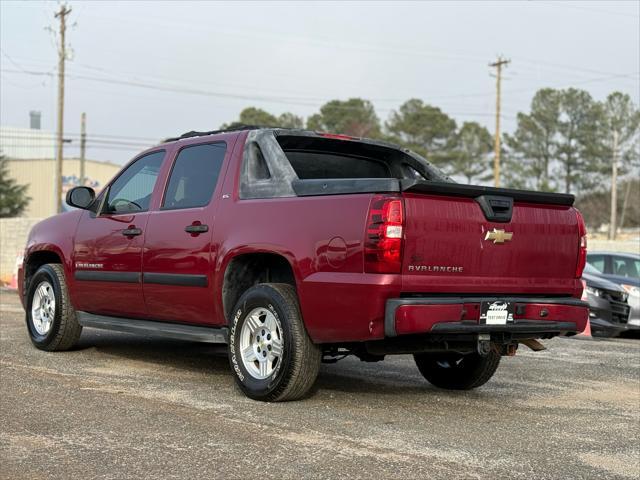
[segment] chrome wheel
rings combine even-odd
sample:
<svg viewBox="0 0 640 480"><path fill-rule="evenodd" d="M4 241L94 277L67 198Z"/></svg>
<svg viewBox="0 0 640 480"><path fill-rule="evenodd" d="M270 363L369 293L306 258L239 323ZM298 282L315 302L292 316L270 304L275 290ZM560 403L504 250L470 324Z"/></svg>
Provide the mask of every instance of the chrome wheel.
<svg viewBox="0 0 640 480"><path fill-rule="evenodd" d="M240 332L240 351L243 364L248 373L256 379L265 379L274 373L280 364L283 352L283 336L280 322L270 310L263 308L255 308L246 316Z"/></svg>
<svg viewBox="0 0 640 480"><path fill-rule="evenodd" d="M42 336L47 335L51 328L55 317L55 308L56 306L54 290L51 284L47 281L43 281L36 288L33 295L31 310L31 316L33 325L37 333Z"/></svg>

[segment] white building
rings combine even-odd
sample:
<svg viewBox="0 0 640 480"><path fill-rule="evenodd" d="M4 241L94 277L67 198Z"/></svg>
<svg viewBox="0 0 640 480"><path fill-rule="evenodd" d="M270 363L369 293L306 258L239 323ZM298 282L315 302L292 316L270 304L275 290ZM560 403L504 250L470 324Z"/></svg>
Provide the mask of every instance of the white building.
<svg viewBox="0 0 640 480"><path fill-rule="evenodd" d="M37 129L32 129L4 126L0 126L0 153L7 159L8 175L22 185L28 185L27 194L31 199L22 216L26 217L37 218L47 217L56 213L55 184L56 171L55 134ZM113 163L86 159L85 164L85 185L90 186L98 192L122 167ZM79 184L80 162L78 158L65 157L62 164L62 177L63 197L68 189Z"/></svg>
<svg viewBox="0 0 640 480"><path fill-rule="evenodd" d="M0 153L6 157L12 159L50 159L55 158L55 133L36 129L4 126L0 126Z"/></svg>

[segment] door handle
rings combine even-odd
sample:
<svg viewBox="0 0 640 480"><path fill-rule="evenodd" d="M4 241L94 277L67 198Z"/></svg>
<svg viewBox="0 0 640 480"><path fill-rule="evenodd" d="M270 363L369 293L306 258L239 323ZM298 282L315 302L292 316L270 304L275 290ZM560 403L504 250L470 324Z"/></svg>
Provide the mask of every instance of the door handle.
<svg viewBox="0 0 640 480"><path fill-rule="evenodd" d="M142 234L142 230L138 228L132 227L122 230L122 235L127 236L137 236Z"/></svg>
<svg viewBox="0 0 640 480"><path fill-rule="evenodd" d="M190 225L185 227L184 231L193 235L198 235L198 234L207 232L209 228L208 225L202 224L198 224L194 225Z"/></svg>

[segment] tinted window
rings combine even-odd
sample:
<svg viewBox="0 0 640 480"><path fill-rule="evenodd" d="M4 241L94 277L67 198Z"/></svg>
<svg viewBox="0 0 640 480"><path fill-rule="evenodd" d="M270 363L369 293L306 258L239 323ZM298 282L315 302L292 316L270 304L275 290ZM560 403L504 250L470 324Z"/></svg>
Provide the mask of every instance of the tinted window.
<svg viewBox="0 0 640 480"><path fill-rule="evenodd" d="M588 255L588 263L594 267L598 272L603 273L605 272L605 261L604 256L600 255Z"/></svg>
<svg viewBox="0 0 640 480"><path fill-rule="evenodd" d="M587 263L585 266L584 271L584 273L595 275L598 275L602 272L600 272L591 265L592 264Z"/></svg>
<svg viewBox="0 0 640 480"><path fill-rule="evenodd" d="M639 278L640 264L640 260L625 257L613 256L612 259L612 264L613 274L628 277L635 278Z"/></svg>
<svg viewBox="0 0 640 480"><path fill-rule="evenodd" d="M328 179L351 178L387 178L391 177L388 167L382 162L366 158L354 157L344 155L329 153L288 151L286 154L293 168L300 179Z"/></svg>
<svg viewBox="0 0 640 480"><path fill-rule="evenodd" d="M407 164L403 164L402 168L403 172L404 178L410 179L421 180L425 180L425 177L420 173L413 167Z"/></svg>
<svg viewBox="0 0 640 480"><path fill-rule="evenodd" d="M175 160L163 204L163 209L178 209L204 206L209 203L216 185L226 151L226 144L222 143L191 146L182 149Z"/></svg>
<svg viewBox="0 0 640 480"><path fill-rule="evenodd" d="M118 213L144 211L148 210L151 197L164 157L165 152L163 151L152 153L140 158L127 168L115 181L111 186L108 193L107 204L107 211L111 213Z"/></svg>
<svg viewBox="0 0 640 480"><path fill-rule="evenodd" d="M349 140L311 135L289 135L277 133L276 140L299 178L304 179L389 178L404 178L424 180L450 181L447 177L432 167L425 161L403 149L367 141ZM264 154L270 159L271 152L265 150Z"/></svg>

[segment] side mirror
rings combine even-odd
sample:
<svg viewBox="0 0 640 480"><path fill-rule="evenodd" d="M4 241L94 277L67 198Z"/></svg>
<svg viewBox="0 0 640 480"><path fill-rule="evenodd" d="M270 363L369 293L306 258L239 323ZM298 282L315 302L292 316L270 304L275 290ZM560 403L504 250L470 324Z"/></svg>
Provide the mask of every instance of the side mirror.
<svg viewBox="0 0 640 480"><path fill-rule="evenodd" d="M94 201L95 197L95 191L91 188L83 186L77 186L68 191L66 195L66 203L71 206L81 209L88 209Z"/></svg>

